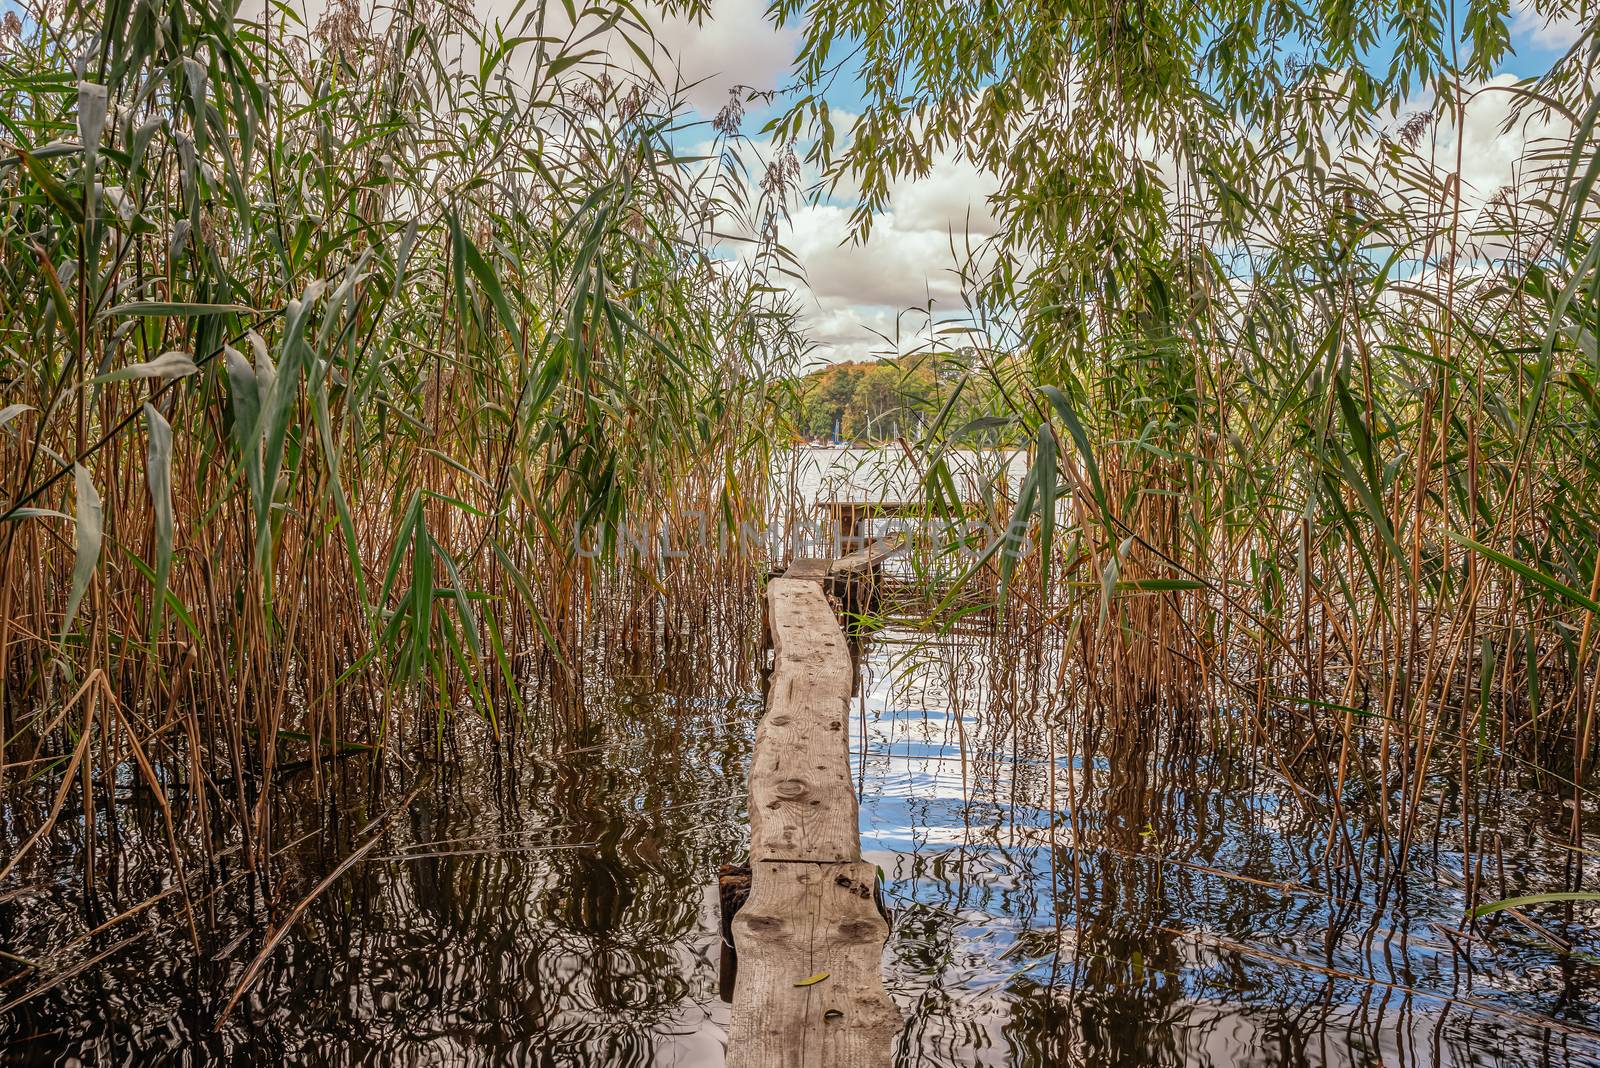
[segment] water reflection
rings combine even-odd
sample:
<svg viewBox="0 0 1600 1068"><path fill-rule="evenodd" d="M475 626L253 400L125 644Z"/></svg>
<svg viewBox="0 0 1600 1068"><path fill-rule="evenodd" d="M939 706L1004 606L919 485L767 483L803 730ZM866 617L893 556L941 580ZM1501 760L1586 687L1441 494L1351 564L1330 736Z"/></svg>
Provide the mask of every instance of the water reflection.
<svg viewBox="0 0 1600 1068"><path fill-rule="evenodd" d="M1201 743L1193 734L1162 734L1157 723L1086 723L1045 701L1005 698L1028 713L1012 717L995 711L984 694L1002 686L973 642L891 631L879 635L862 704L869 743L862 754L864 847L887 875L899 918L891 944L891 990L911 1019L896 1058L900 1065L1444 1065L1588 1065L1600 1063L1600 977L1593 926L1567 929L1591 959L1564 956L1518 930L1461 932L1462 893L1433 877L1451 859L1436 842L1417 849L1416 863L1385 880L1355 864L1325 864L1329 824L1301 807L1249 751ZM1532 797L1511 798L1500 833L1522 837L1506 854L1551 870L1566 859L1531 835L1540 808Z"/></svg>
<svg viewBox="0 0 1600 1068"><path fill-rule="evenodd" d="M73 850L38 859L0 895L0 1005L16 1001L49 974L60 984L0 1015L0 1059L10 1063L720 1065L728 1011L719 997L715 867L743 853L744 779L760 684L689 647L655 661L610 656L585 695L545 721L529 721L510 756L466 735L378 781L362 758L340 762L321 801L303 775L279 796L278 852L270 871L252 876L227 855L190 889L202 949L191 944L157 809L130 783L99 853L115 859L115 877L98 901L78 901ZM1582 922L1545 932L1576 942L1569 956L1515 922L1461 930L1462 891L1439 874L1461 869L1450 819L1397 870L1330 848L1345 831L1293 797L1258 753L1214 730L1175 732L1161 722L1089 722L1071 714L1038 649L1002 662L979 636L939 637L891 629L869 642L856 737L864 850L885 872L896 921L885 959L890 989L908 1019L896 1054L899 1065L1600 1065L1599 944ZM1498 836L1511 885L1548 875L1571 858L1540 832L1562 816L1531 792L1507 788L1483 834ZM240 1006L218 1029L226 998L294 902L365 839L365 828L424 774L432 777L371 853L300 917ZM9 846L25 837L53 791L43 782L9 795L0 840ZM98 934L90 929L163 892L156 905ZM1437 791L1444 813L1455 811L1446 774Z"/></svg>
<svg viewBox="0 0 1600 1068"><path fill-rule="evenodd" d="M60 966L72 959L90 965L55 989L0 1016L0 1048L7 1063L458 1064L700 1065L721 1063L727 1010L717 997L718 932L715 902L704 889L708 870L743 849L742 778L757 700L748 694L619 692L610 698L613 715L594 715L559 733L548 754L510 762L461 758L432 766L433 783L407 808L379 849L309 908L220 1032L215 1025L229 993L295 896L349 851L352 832L398 789L376 790L360 765L343 765L340 796L373 799L331 820L308 798L283 806L289 839L310 833L303 846L280 857L272 878L281 893L222 864L219 887L204 901L206 942L197 957L175 909L152 909L150 922L64 950L92 921L72 906L70 864L55 888L44 871L31 872L39 890L0 903L0 943L17 956ZM168 879L157 851L123 852L129 896ZM0 1004L25 990L32 974L7 962L0 978ZM139 939L97 962L94 955L136 932ZM461 740L462 754L488 751L471 740ZM160 834L155 823L127 834Z"/></svg>

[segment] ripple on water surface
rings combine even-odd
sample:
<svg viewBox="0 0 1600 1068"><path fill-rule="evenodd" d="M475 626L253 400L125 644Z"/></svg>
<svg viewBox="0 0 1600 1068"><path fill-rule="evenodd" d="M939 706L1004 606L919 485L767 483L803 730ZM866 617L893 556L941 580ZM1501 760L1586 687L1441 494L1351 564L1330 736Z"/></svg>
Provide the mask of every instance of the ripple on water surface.
<svg viewBox="0 0 1600 1068"><path fill-rule="evenodd" d="M895 922L885 961L889 987L908 1020L896 1060L911 1065L1600 1065L1593 909L1560 934L1579 943L1566 957L1515 923L1475 936L1460 930L1462 890L1436 874L1461 868L1452 827L1417 848L1419 861L1388 886L1359 864L1325 864L1328 822L1311 818L1249 754L1205 744L1157 759L1104 738L1088 762L1069 752L1070 733L1060 718L987 707L978 645L890 630L869 644L853 733L864 851L884 872ZM216 880L192 889L206 939L196 955L174 895L111 934L85 935L115 913L173 887L159 815L132 793L119 808L116 886L85 912L73 891L77 854L35 865L0 891L0 947L64 979L0 1015L0 1059L16 1063L720 1065L729 1011L717 995L720 946L712 873L745 842L743 782L760 695L630 677L617 679L578 722L530 736L517 760L490 761L466 738L369 857L305 910L236 1011L217 1027L227 997L291 903L349 852L360 828L411 784L398 770L377 792L359 759L340 763L339 811L300 782L283 796L276 840L301 843L277 856L264 883L225 858ZM1508 795L1503 807L1506 862L1539 873L1555 862L1531 830L1544 817L1535 799ZM4 811L8 841L25 834L54 787L43 783L11 793ZM0 957L0 1005L29 993L40 973Z"/></svg>

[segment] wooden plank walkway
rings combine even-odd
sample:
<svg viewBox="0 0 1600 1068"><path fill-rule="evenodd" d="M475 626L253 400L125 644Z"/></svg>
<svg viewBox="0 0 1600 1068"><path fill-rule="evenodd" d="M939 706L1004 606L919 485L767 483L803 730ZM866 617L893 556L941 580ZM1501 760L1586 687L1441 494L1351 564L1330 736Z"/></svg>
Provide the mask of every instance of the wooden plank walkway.
<svg viewBox="0 0 1600 1068"><path fill-rule="evenodd" d="M823 557L804 557L793 560L781 577L791 580L800 579L822 583L827 591L842 599L859 592L860 588L875 579L885 561L903 553L907 547L907 540L903 532L897 532L888 536L875 539L845 556L836 559Z"/></svg>
<svg viewBox="0 0 1600 1068"><path fill-rule="evenodd" d="M833 562L827 571L825 585L827 591L842 602L847 612L859 612L871 606L874 600L879 576L886 561L905 551L908 542L903 532L897 532L886 537L875 539L853 552Z"/></svg>
<svg viewBox="0 0 1600 1068"><path fill-rule="evenodd" d="M852 581L880 568L885 561L903 552L907 546L904 532L898 532L874 540L851 553L832 562L827 570L828 577L833 580ZM792 570L784 577L810 577L806 576L794 576Z"/></svg>
<svg viewBox="0 0 1600 1068"><path fill-rule="evenodd" d="M822 588L828 569L812 566L795 569L768 584L768 617L775 658L766 712L758 728L749 779L751 824L751 893L731 923L738 961L727 1063L734 1068L867 1068L887 1064L902 1021L883 985L880 961L889 926L875 904L876 868L861 859L857 801L849 773L848 713L854 675L844 636Z"/></svg>

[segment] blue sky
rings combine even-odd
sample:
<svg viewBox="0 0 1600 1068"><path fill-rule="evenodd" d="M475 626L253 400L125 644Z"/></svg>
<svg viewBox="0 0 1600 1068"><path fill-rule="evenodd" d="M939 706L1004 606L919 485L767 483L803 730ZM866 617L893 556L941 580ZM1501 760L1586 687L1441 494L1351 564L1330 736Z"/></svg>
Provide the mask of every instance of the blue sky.
<svg viewBox="0 0 1600 1068"><path fill-rule="evenodd" d="M961 307L948 244L980 239L994 228L984 200L994 183L957 160L938 160L929 178L897 187L887 211L874 222L872 239L865 246L839 245L848 237L847 204L837 197L797 208L784 242L801 258L810 286L798 293L823 359L862 358L881 353L888 347L875 335L893 332L899 311L931 300L952 312ZM789 81L787 62L799 40L793 30L777 31L764 20L766 0L714 0L712 21L703 27L669 24L660 33L665 46L677 55L687 76L705 80L689 99L704 115L715 113L732 83L782 92ZM1517 134L1505 135L1498 129L1506 116L1506 94L1484 94L1470 107L1464 134L1464 183L1487 194L1507 182L1522 146ZM1526 7L1526 0L1513 1L1512 52L1500 66L1504 81L1544 74L1577 36L1573 21L1546 28ZM847 127L846 117L861 108L861 86L847 67L826 94L837 125ZM749 108L744 130L753 136L782 104ZM1458 131L1443 123L1433 130L1441 158L1449 158ZM1393 49L1382 41L1368 58L1373 65L1387 65ZM1420 97L1402 110L1415 110L1430 103Z"/></svg>

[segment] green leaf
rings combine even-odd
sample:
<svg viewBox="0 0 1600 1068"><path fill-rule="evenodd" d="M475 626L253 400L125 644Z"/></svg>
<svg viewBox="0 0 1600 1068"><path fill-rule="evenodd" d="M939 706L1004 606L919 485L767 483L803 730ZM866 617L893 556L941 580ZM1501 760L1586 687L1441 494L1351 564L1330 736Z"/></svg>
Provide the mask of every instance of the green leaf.
<svg viewBox="0 0 1600 1068"><path fill-rule="evenodd" d="M181 317L229 314L252 314L256 310L246 305L181 302L133 302L115 306L107 310L106 315L114 316L163 317Z"/></svg>
<svg viewBox="0 0 1600 1068"><path fill-rule="evenodd" d="M1041 584L1044 589L1049 587L1055 532L1056 496L1058 477L1056 436L1050 426L1046 424L1040 426L1037 437L1036 456L1030 474L1036 477L1039 523L1039 542L1041 557Z"/></svg>
<svg viewBox="0 0 1600 1068"><path fill-rule="evenodd" d="M149 629L150 640L154 641L159 632L166 595L173 549L174 522L171 495L172 430L169 423L153 405L146 403L144 409L148 431L148 446L146 467L147 483L151 498L154 517L156 565Z"/></svg>
<svg viewBox="0 0 1600 1068"><path fill-rule="evenodd" d="M20 152L24 165L29 174L51 202L64 214L73 225L81 225L84 220L83 208L78 198L60 182L43 162L30 153Z"/></svg>
<svg viewBox="0 0 1600 1068"><path fill-rule="evenodd" d="M75 558L70 592L61 632L63 638L69 632L83 597L93 576L100 555L103 538L103 512L101 499L92 482L90 472L80 464L75 464Z"/></svg>
<svg viewBox="0 0 1600 1068"><path fill-rule="evenodd" d="M1083 459L1095 499L1104 518L1110 516L1107 499L1097 463L1087 435L1072 406L1062 391L1052 386L1044 386L1041 391L1050 402L1066 426Z"/></svg>
<svg viewBox="0 0 1600 1068"><path fill-rule="evenodd" d="M198 369L191 354L173 349L151 361L122 368L116 371L97 376L93 380L94 384L131 380L144 380L158 378L173 379L194 374Z"/></svg>
<svg viewBox="0 0 1600 1068"><path fill-rule="evenodd" d="M1600 604L1572 587L1510 556L1451 531L1448 535L1450 539L1459 545L1477 552L1492 559L1525 578L1577 606L1600 615Z"/></svg>
<svg viewBox="0 0 1600 1068"><path fill-rule="evenodd" d="M1120 591L1179 591L1205 588L1205 583L1198 580L1174 578L1148 578L1144 579L1118 581L1115 587Z"/></svg>
<svg viewBox="0 0 1600 1068"><path fill-rule="evenodd" d="M450 224L456 238L456 245L462 260L489 297L504 328L518 351L523 347L520 327L497 276L468 236L460 227L457 219L452 215Z"/></svg>
<svg viewBox="0 0 1600 1068"><path fill-rule="evenodd" d="M232 408L232 428L235 442L248 466L251 447L254 442L262 395L256 372L242 354L231 346L224 346L224 362L229 381L229 390Z"/></svg>
<svg viewBox="0 0 1600 1068"><path fill-rule="evenodd" d="M0 410L0 428L4 427L15 418L27 411L35 410L34 406L23 403L13 403Z"/></svg>
<svg viewBox="0 0 1600 1068"><path fill-rule="evenodd" d="M1519 909L1526 906L1557 902L1579 902L1600 903L1600 892L1553 892L1509 898L1479 906L1472 910L1472 915L1477 918L1496 912L1509 909Z"/></svg>
<svg viewBox="0 0 1600 1068"><path fill-rule="evenodd" d="M108 103L108 94L106 86L81 80L78 85L78 105L77 122L90 181L93 181L95 162L107 115Z"/></svg>
<svg viewBox="0 0 1600 1068"><path fill-rule="evenodd" d="M13 521L24 518L41 517L68 519L73 517L57 510L31 507L19 507L11 509L4 513L4 518L8 521Z"/></svg>

